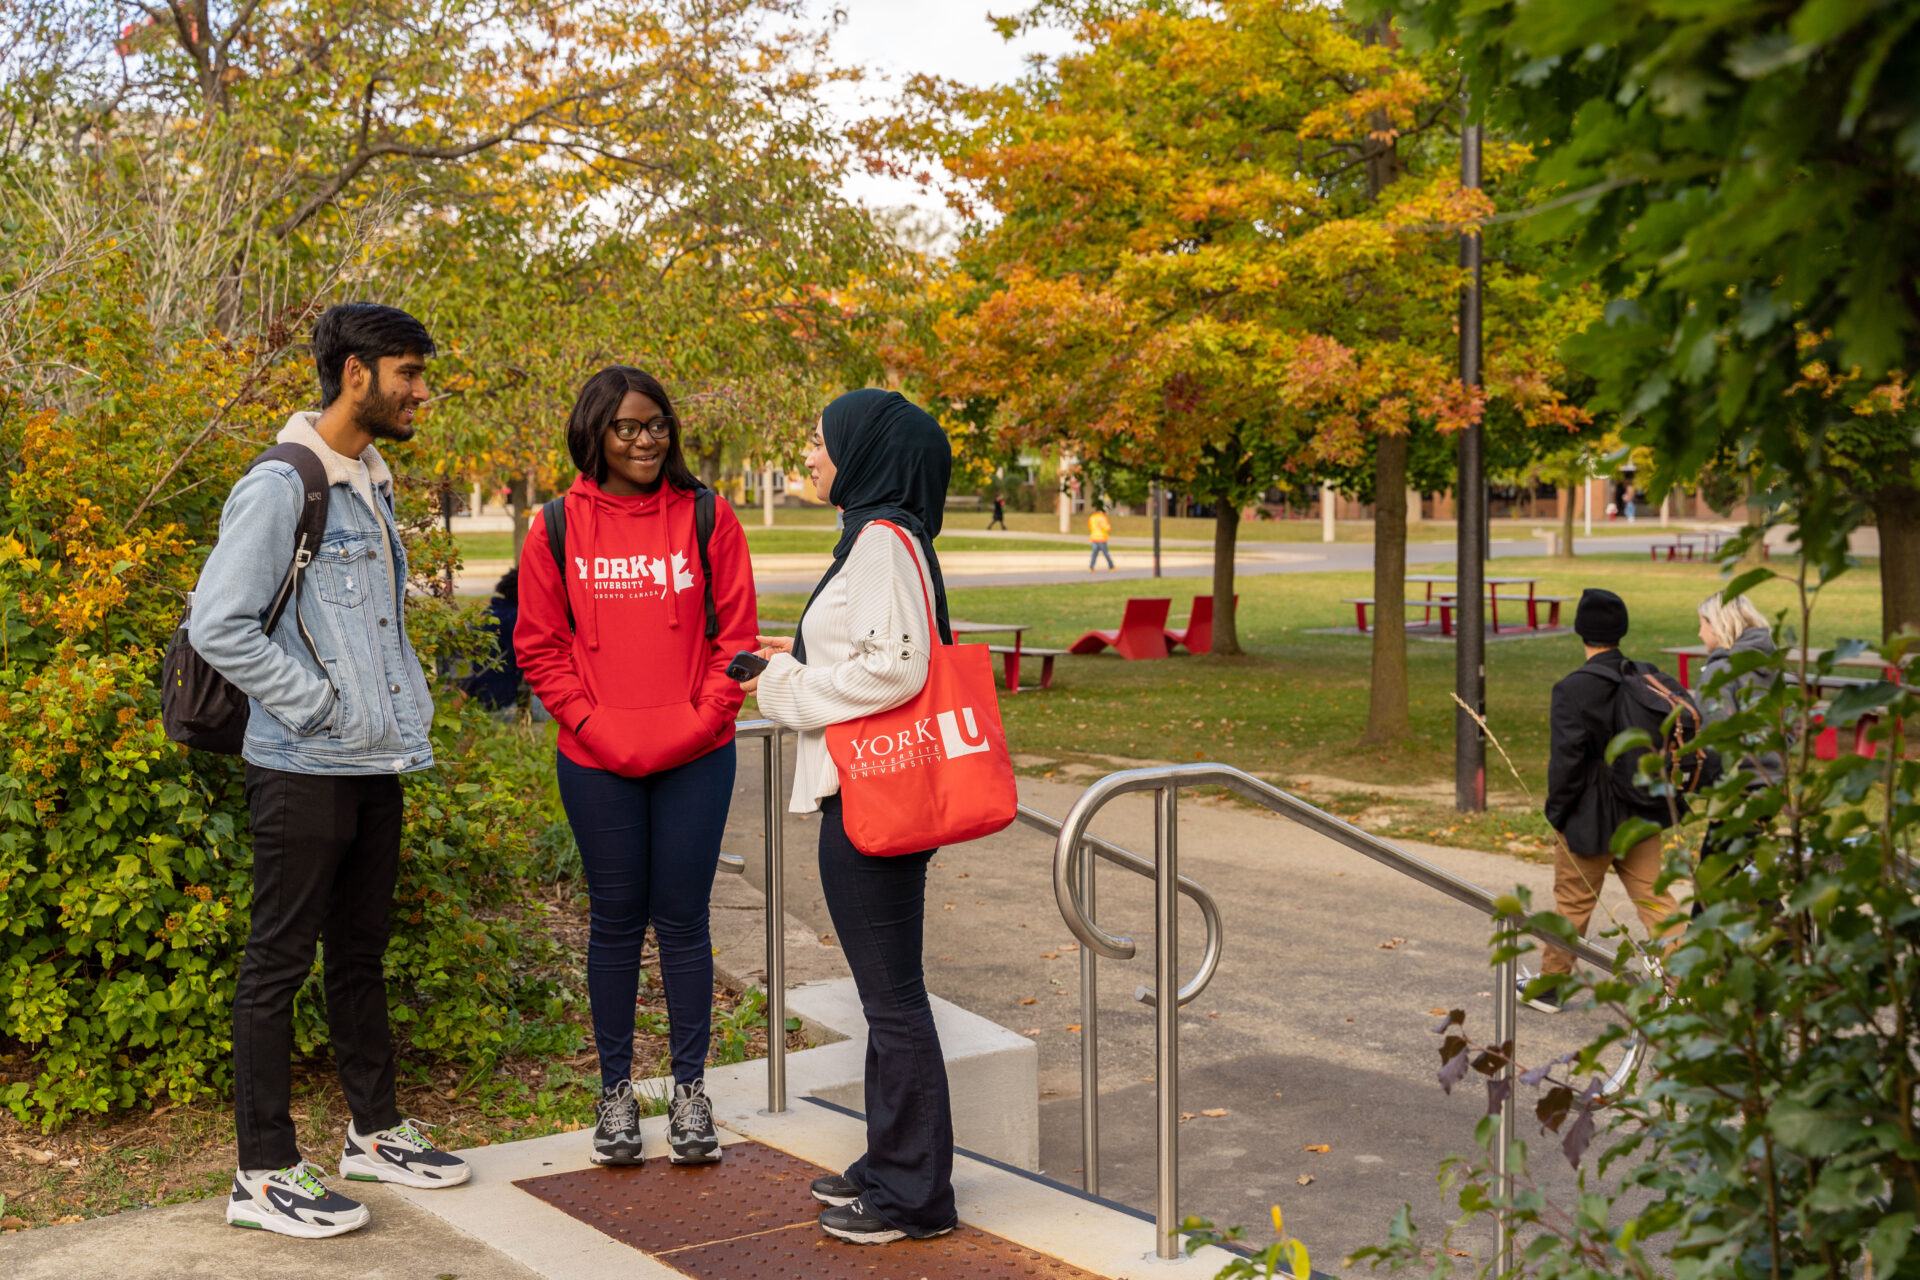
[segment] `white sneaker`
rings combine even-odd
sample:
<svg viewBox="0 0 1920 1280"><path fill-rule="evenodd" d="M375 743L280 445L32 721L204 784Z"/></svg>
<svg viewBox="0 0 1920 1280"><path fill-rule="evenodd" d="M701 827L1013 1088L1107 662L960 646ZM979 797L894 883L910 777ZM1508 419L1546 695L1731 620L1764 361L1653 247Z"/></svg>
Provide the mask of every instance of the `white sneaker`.
<svg viewBox="0 0 1920 1280"><path fill-rule="evenodd" d="M350 1121L340 1163L341 1177L351 1180L394 1183L410 1187L431 1189L460 1185L471 1178L471 1167L460 1158L442 1150L422 1131L422 1123L407 1118L392 1128L361 1136Z"/></svg>
<svg viewBox="0 0 1920 1280"><path fill-rule="evenodd" d="M298 1238L317 1239L341 1235L366 1225L371 1216L365 1205L332 1191L321 1180L318 1167L304 1160L295 1165L268 1173L260 1179L250 1179L237 1170L224 1214L229 1225L267 1231Z"/></svg>

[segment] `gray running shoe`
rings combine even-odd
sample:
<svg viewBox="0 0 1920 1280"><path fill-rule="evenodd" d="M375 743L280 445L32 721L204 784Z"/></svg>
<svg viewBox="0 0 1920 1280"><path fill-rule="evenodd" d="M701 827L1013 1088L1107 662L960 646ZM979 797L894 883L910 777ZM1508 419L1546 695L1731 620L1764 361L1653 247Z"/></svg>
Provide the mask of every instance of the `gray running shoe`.
<svg viewBox="0 0 1920 1280"><path fill-rule="evenodd" d="M592 1163L599 1165L639 1165L643 1162L639 1107L630 1080L623 1080L606 1092L596 1104L597 1121L593 1135Z"/></svg>
<svg viewBox="0 0 1920 1280"><path fill-rule="evenodd" d="M712 1117L711 1103L704 1091L703 1080L676 1086L669 1119L670 1162L674 1164L700 1164L716 1162L721 1159L721 1147Z"/></svg>

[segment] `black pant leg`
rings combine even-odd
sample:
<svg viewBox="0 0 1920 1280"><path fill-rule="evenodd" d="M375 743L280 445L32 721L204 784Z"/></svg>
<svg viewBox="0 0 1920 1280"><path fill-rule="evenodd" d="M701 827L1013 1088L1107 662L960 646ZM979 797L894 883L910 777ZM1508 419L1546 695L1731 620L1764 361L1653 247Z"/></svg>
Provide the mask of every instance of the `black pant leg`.
<svg viewBox="0 0 1920 1280"><path fill-rule="evenodd" d="M358 1131L364 1134L394 1126L400 1118L395 1101L395 1064L384 972L403 823L404 800L401 781L396 775L347 778L355 812L354 838L333 879L323 933L324 976L330 1037L341 1085Z"/></svg>
<svg viewBox="0 0 1920 1280"><path fill-rule="evenodd" d="M855 980L869 1030L865 1091L868 1149L846 1173L861 1189L866 1207L890 1225L916 1237L952 1228L957 1219L951 1182L953 1138L947 1074L923 973L925 875L933 850L896 857L871 857L858 851L846 836L838 796L823 801L820 843L820 883L841 946Z"/></svg>
<svg viewBox="0 0 1920 1280"><path fill-rule="evenodd" d="M345 791L355 779L291 773L247 765L246 788L253 842L253 898L249 937L238 975L233 1013L233 1056L239 1167L257 1169L286 1167L300 1159L290 1108L291 1025L294 997L310 972L336 869L353 843L354 813Z"/></svg>

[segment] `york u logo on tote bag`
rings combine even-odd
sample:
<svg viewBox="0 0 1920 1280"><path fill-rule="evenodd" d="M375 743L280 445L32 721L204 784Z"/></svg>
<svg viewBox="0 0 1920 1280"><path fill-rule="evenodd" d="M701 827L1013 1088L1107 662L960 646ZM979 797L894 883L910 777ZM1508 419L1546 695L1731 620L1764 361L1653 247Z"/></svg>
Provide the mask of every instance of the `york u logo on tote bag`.
<svg viewBox="0 0 1920 1280"><path fill-rule="evenodd" d="M1005 829L1017 816L1018 795L998 706L990 654L984 644L952 645L940 641L930 590L924 576L921 581L930 645L925 685L901 705L825 728L828 751L840 776L844 827L853 846L869 856L896 856L971 840ZM919 562L914 542L897 526L877 521L870 528L888 529Z"/></svg>
<svg viewBox="0 0 1920 1280"><path fill-rule="evenodd" d="M915 767L940 758L950 759L989 750L987 735L978 728L973 707L966 706L913 720L911 728L895 733L879 733L866 738L851 738L852 759L850 772L858 776ZM937 738L930 726L938 726ZM964 733L959 722L965 720Z"/></svg>

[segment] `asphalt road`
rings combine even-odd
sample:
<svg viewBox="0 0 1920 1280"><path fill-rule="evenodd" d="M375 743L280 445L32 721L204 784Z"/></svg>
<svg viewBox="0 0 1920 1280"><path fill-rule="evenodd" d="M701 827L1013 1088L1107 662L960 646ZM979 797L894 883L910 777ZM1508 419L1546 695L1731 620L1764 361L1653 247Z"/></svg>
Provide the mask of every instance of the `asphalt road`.
<svg viewBox="0 0 1920 1280"><path fill-rule="evenodd" d="M1485 1111L1485 1089L1474 1076L1447 1097L1438 1086L1433 1009L1467 1008L1470 1031L1490 1040L1493 974L1486 964L1487 922L1477 913L1275 816L1235 802L1182 798L1181 870L1210 889L1222 906L1225 949L1218 975L1180 1017L1180 1104L1194 1118L1181 1125L1181 1209L1269 1239L1268 1210L1276 1202L1324 1269L1361 1244L1380 1241L1403 1202L1431 1235L1451 1217L1435 1186L1442 1159L1472 1150L1473 1125ZM933 992L1034 1039L1040 1050L1042 1165L1054 1177L1078 1185L1081 1165L1078 956L1052 897L1050 839L1019 828L938 854L929 881L926 952ZM1102 1193L1150 1212L1154 1202L1153 1013L1132 994L1152 973L1151 885L1114 869L1101 875L1099 921L1141 942L1132 962L1101 961ZM1528 884L1541 902L1550 901L1550 868L1490 854L1416 846L1411 850L1492 890ZM789 816L786 826L788 910L823 934L831 929L813 867L817 819ZM760 751L743 749L728 847L748 859L748 880L763 885ZM1542 1015L1521 1009L1520 1048L1524 1064L1573 1048L1601 1025L1597 1014ZM1095 825L1096 832L1150 856L1153 830L1145 797L1118 800ZM1534 1098L1522 1090L1522 1134L1539 1154L1533 1166L1547 1188L1570 1195L1574 1179L1554 1140L1527 1119ZM1023 801L1058 818L1081 792L1078 786L1022 779ZM1188 907L1180 921L1183 981L1196 967L1202 942L1200 913ZM1451 1247L1484 1254L1491 1232L1475 1223L1456 1236ZM1631 916L1612 880L1606 902Z"/></svg>

